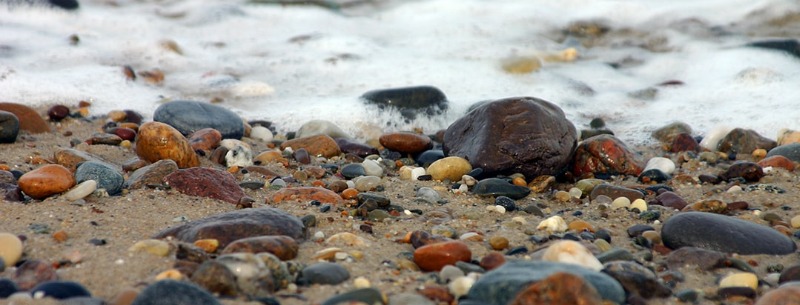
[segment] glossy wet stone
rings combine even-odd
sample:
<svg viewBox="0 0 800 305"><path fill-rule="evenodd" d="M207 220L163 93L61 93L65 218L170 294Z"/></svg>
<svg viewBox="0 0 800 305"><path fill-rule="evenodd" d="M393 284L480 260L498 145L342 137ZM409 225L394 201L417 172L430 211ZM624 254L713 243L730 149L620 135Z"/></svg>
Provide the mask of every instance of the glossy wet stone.
<svg viewBox="0 0 800 305"><path fill-rule="evenodd" d="M756 300L755 305L796 305L800 304L800 286L794 285L785 285L769 291Z"/></svg>
<svg viewBox="0 0 800 305"><path fill-rule="evenodd" d="M750 254L767 254L782 255L791 253L796 250L796 245L792 240L769 227L738 219L734 217L710 213L696 212L683 212L670 217L664 224L662 228L662 238L665 246L674 249L685 247L695 247L729 253Z"/></svg>
<svg viewBox="0 0 800 305"><path fill-rule="evenodd" d="M186 168L198 166L200 164L197 156L186 138L176 129L166 124L157 122L149 122L140 126L135 149L136 153L140 158L149 162L155 162L165 159L170 159L176 162L180 168Z"/></svg>
<svg viewBox="0 0 800 305"><path fill-rule="evenodd" d="M447 99L443 92L437 88L432 86L418 86L414 87L406 87L374 90L365 93L360 97L368 104L377 105L380 110L392 110L399 111L404 118L410 120L416 119L418 115L430 116L439 115L448 109L448 104Z"/></svg>
<svg viewBox="0 0 800 305"><path fill-rule="evenodd" d="M671 145L669 151L672 152L685 152L687 151L696 152L701 150L700 144L698 143L696 139L689 134L684 133L676 136Z"/></svg>
<svg viewBox="0 0 800 305"><path fill-rule="evenodd" d="M480 196L505 196L514 199L520 199L525 197L530 193L530 189L527 187L523 187L511 184L507 180L498 178L488 178L478 182L472 189L473 193Z"/></svg>
<svg viewBox="0 0 800 305"><path fill-rule="evenodd" d="M644 166L638 155L631 150L621 141L615 137L607 135L600 135L582 141L577 148L574 155L574 160L572 171L575 177L621 175L631 175L638 176L642 171Z"/></svg>
<svg viewBox="0 0 800 305"><path fill-rule="evenodd" d="M795 162L800 162L800 143L791 143L776 147L769 151L766 157L772 157L770 156L780 155L785 157Z"/></svg>
<svg viewBox="0 0 800 305"><path fill-rule="evenodd" d="M123 184L123 188L136 189L143 188L149 185L159 185L164 183L164 177L178 170L177 162L169 159L161 160L154 163L136 170L130 174L127 180Z"/></svg>
<svg viewBox="0 0 800 305"><path fill-rule="evenodd" d="M724 180L729 181L736 178L742 178L750 182L756 182L760 180L764 175L762 168L758 164L751 162L741 161L735 163L729 167L726 171L720 174L720 178Z"/></svg>
<svg viewBox="0 0 800 305"><path fill-rule="evenodd" d="M757 164L763 168L769 167L778 168L782 168L788 171L793 171L796 166L794 162L787 158L783 156L779 155L775 155L773 156L767 157L757 162Z"/></svg>
<svg viewBox="0 0 800 305"><path fill-rule="evenodd" d="M678 210L681 210L689 204L680 196L673 192L667 191L660 194L656 197L656 203L657 203L663 206Z"/></svg>
<svg viewBox="0 0 800 305"><path fill-rule="evenodd" d="M198 304L215 305L221 304L218 300L207 291L195 285L190 283L172 280L161 280L148 285L134 300L130 305L194 305Z"/></svg>
<svg viewBox="0 0 800 305"><path fill-rule="evenodd" d="M338 145L334 139L326 135L316 135L307 137L294 139L283 142L280 147L283 151L290 146L294 151L303 148L307 150L312 156L321 156L329 158L340 154L340 150Z"/></svg>
<svg viewBox="0 0 800 305"><path fill-rule="evenodd" d="M218 147L223 138L222 134L218 130L211 128L204 128L193 132L188 138L189 143L193 150L200 150L210 152Z"/></svg>
<svg viewBox="0 0 800 305"><path fill-rule="evenodd" d="M395 132L393 133L386 133L380 136L379 141L385 148L395 151L408 154L416 154L432 148L432 142L430 138L424 135L407 132Z"/></svg>
<svg viewBox="0 0 800 305"><path fill-rule="evenodd" d="M58 194L66 191L76 184L75 178L70 170L58 164L49 164L42 166L24 174L19 178L18 183L21 190L27 195L35 199L43 199L55 194Z"/></svg>
<svg viewBox="0 0 800 305"><path fill-rule="evenodd" d="M456 262L461 261L467 262L471 260L472 253L469 248L464 242L458 241L446 241L444 242L430 244L417 248L414 252L414 262L424 271L438 271L446 265L454 265Z"/></svg>
<svg viewBox="0 0 800 305"><path fill-rule="evenodd" d="M292 237L277 235L275 236L259 236L240 239L228 244L221 252L222 254L239 252L256 253L266 252L271 253L282 260L290 260L296 258L298 254L298 244Z"/></svg>
<svg viewBox="0 0 800 305"><path fill-rule="evenodd" d="M32 133L42 133L51 131L49 125L37 111L25 105L14 103L0 102L0 111L3 111L11 113L19 120L19 130L23 130Z"/></svg>
<svg viewBox="0 0 800 305"><path fill-rule="evenodd" d="M31 289L31 294L40 294L45 297L50 297L55 299L62 300L77 297L88 297L92 295L84 286L77 282L70 281L53 280L55 281L48 281L40 283Z"/></svg>
<svg viewBox="0 0 800 305"><path fill-rule="evenodd" d="M717 150L722 152L738 154L741 153L746 154L750 154L757 149L764 149L768 151L777 146L777 142L762 136L753 130L740 128L735 128L728 133L725 137L723 137L717 146Z"/></svg>
<svg viewBox="0 0 800 305"><path fill-rule="evenodd" d="M424 167L428 167L434 162L445 157L444 152L439 149L430 149L432 150L427 150L418 155L415 160L418 165Z"/></svg>
<svg viewBox="0 0 800 305"><path fill-rule="evenodd" d="M161 105L155 111L153 115L153 120L157 122L161 122L172 126L185 136L202 129L207 128L213 128L220 132L223 139L240 139L244 134L244 125L242 119L232 111L226 108L208 103L193 101L173 101Z"/></svg>
<svg viewBox="0 0 800 305"><path fill-rule="evenodd" d="M458 156L469 160L474 168L483 168L485 175L521 173L527 177L534 177L542 175L555 175L563 171L570 162L570 156L577 144L577 133L573 124L566 119L562 110L553 104L537 98L524 97L499 100L483 104L456 121L447 128L444 137L444 153L449 156Z"/></svg>
<svg viewBox="0 0 800 305"><path fill-rule="evenodd" d="M13 114L9 112L5 111L0 111L0 143L11 143L15 142L19 132L20 128L20 123L18 118Z"/></svg>
<svg viewBox="0 0 800 305"><path fill-rule="evenodd" d="M344 165L340 170L341 175L348 179L352 179L361 176L365 176L367 175L366 170L362 164L356 163L349 163L351 164Z"/></svg>
<svg viewBox="0 0 800 305"><path fill-rule="evenodd" d="M343 138L334 138L341 151L346 154L354 154L360 157L365 157L369 155L376 155L380 152L375 148L365 144L356 141L351 139Z"/></svg>
<svg viewBox="0 0 800 305"><path fill-rule="evenodd" d="M234 204L239 204L241 200L245 195L241 188L239 187L236 179L230 173L223 171L209 168L195 167L197 168L180 169L164 177L164 182L174 189L182 193L190 196L207 197L222 200Z"/></svg>
<svg viewBox="0 0 800 305"><path fill-rule="evenodd" d="M236 240L249 237L269 235L285 235L295 239L305 238L305 230L301 221L296 217L278 209L265 207L239 210L217 214L181 225L164 230L156 234L153 238L163 238L169 236L173 236L180 240L190 243L200 239L217 239L222 248Z"/></svg>
<svg viewBox="0 0 800 305"><path fill-rule="evenodd" d="M79 165L74 175L77 183L81 183L88 180L93 180L97 181L97 188L105 189L109 195L118 195L122 190L124 178L120 172L112 166L103 162L89 161Z"/></svg>
<svg viewBox="0 0 800 305"><path fill-rule="evenodd" d="M652 132L651 136L659 141L664 144L668 144L673 142L675 138L682 134L692 134L692 128L687 124L683 122L674 122L657 129Z"/></svg>
<svg viewBox="0 0 800 305"><path fill-rule="evenodd" d="M440 181L446 180L455 181L459 181L463 175L465 175L472 170L472 167L466 159L459 157L447 157L434 161L427 169L427 173L431 176L433 180Z"/></svg>

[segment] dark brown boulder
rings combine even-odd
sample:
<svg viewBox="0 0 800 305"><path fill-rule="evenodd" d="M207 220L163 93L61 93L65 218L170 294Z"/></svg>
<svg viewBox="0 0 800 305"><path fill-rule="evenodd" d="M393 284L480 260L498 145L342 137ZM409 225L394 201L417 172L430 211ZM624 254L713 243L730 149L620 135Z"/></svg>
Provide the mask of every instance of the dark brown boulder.
<svg viewBox="0 0 800 305"><path fill-rule="evenodd" d="M558 174L567 167L577 143L577 132L573 124L566 119L562 110L555 105L540 99L529 97L520 97L498 100L484 104L474 109L448 127L444 136L444 153L448 156L459 156L469 160L474 168L482 168L485 175L521 173L528 177Z"/></svg>
<svg viewBox="0 0 800 305"><path fill-rule="evenodd" d="M750 154L757 149L764 149L768 151L776 147L777 143L776 141L766 138L757 133L756 131L748 129L736 128L727 134L718 144L717 149L722 152L731 153L737 153Z"/></svg>

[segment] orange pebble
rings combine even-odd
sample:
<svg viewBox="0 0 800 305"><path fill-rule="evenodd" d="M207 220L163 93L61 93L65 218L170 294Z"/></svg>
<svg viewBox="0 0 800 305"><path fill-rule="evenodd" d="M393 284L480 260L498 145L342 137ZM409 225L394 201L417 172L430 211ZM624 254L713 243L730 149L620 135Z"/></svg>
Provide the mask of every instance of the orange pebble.
<svg viewBox="0 0 800 305"><path fill-rule="evenodd" d="M344 190L343 189L341 196L345 199L354 199L359 194L358 190L357 190L353 188L348 188Z"/></svg>
<svg viewBox="0 0 800 305"><path fill-rule="evenodd" d="M206 252L208 253L212 253L216 251L219 246L219 241L216 239L201 239L196 241L195 240L194 245L202 249Z"/></svg>
<svg viewBox="0 0 800 305"><path fill-rule="evenodd" d="M527 187L527 183L524 178L520 177L517 177L512 180L512 182L513 184L519 186Z"/></svg>
<svg viewBox="0 0 800 305"><path fill-rule="evenodd" d="M9 165L5 164L0 164L0 170L6 171L10 171L10 169Z"/></svg>
<svg viewBox="0 0 800 305"><path fill-rule="evenodd" d="M319 180L316 180L312 182L312 185L316 187L325 187L325 183L323 181Z"/></svg>
<svg viewBox="0 0 800 305"><path fill-rule="evenodd" d="M57 242L63 242L67 240L68 238L68 236L66 232L62 230L60 230L53 233L52 236Z"/></svg>

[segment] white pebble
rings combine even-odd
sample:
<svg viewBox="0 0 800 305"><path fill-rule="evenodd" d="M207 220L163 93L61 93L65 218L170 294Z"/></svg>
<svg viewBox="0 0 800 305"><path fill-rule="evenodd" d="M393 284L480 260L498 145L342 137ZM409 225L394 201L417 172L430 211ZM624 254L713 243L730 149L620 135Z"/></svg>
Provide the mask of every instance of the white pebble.
<svg viewBox="0 0 800 305"><path fill-rule="evenodd" d="M654 157L647 161L644 171L652 169L657 169L664 173L671 175L675 170L676 166L674 162L670 159L662 157Z"/></svg>
<svg viewBox="0 0 800 305"><path fill-rule="evenodd" d="M575 198L580 199L582 195L582 191L579 189L575 187L571 188L570 188L568 192L571 197Z"/></svg>
<svg viewBox="0 0 800 305"><path fill-rule="evenodd" d="M448 284L448 288L451 294L457 299L467 294L475 282L475 278L464 276L455 279Z"/></svg>
<svg viewBox="0 0 800 305"><path fill-rule="evenodd" d="M499 205L496 205L495 207L495 211L500 214L505 214L506 210L503 206Z"/></svg>
<svg viewBox="0 0 800 305"><path fill-rule="evenodd" d="M225 157L226 163L228 167L238 166L243 167L253 165L252 158L253 160L253 155L252 151L250 147L247 143L237 140L231 139L227 139L222 141L220 145L229 149Z"/></svg>
<svg viewBox="0 0 800 305"><path fill-rule="evenodd" d="M461 180L463 184L467 185L468 186L473 186L477 183L477 179L474 178L474 177L467 175L463 175Z"/></svg>
<svg viewBox="0 0 800 305"><path fill-rule="evenodd" d="M355 278L353 283L355 288L361 289L362 288L367 288L371 287L371 285L370 281L366 278L362 276L358 276L360 277Z"/></svg>
<svg viewBox="0 0 800 305"><path fill-rule="evenodd" d="M615 199L614 199L611 204L611 208L614 209L629 208L631 205L631 200L626 197L619 197Z"/></svg>
<svg viewBox="0 0 800 305"><path fill-rule="evenodd" d="M273 140L273 135L271 131L267 128L259 125L251 128L250 137L264 142L269 142Z"/></svg>
<svg viewBox="0 0 800 305"><path fill-rule="evenodd" d="M411 180L414 181L418 180L419 177L424 175L426 174L426 170L424 168L420 167L415 167L417 168L413 168L411 172Z"/></svg>
<svg viewBox="0 0 800 305"><path fill-rule="evenodd" d="M725 192L730 193L739 193L743 191L742 187L738 185L735 185L731 187Z"/></svg>
<svg viewBox="0 0 800 305"><path fill-rule="evenodd" d="M707 133L703 139L699 144L704 148L708 149L712 151L717 151L717 147L719 143L733 128L726 126L718 126L713 129Z"/></svg>
<svg viewBox="0 0 800 305"><path fill-rule="evenodd" d="M465 184L461 184L458 189L458 191L461 193L465 193L469 191L467 190L469 190L467 185Z"/></svg>
<svg viewBox="0 0 800 305"><path fill-rule="evenodd" d="M373 160L366 159L361 163L364 168L367 175L368 176L373 176L382 177L384 172L383 168L377 162Z"/></svg>
<svg viewBox="0 0 800 305"><path fill-rule="evenodd" d="M325 239L325 235L324 232L320 231L316 231L313 237L313 239L316 241L320 241Z"/></svg>
<svg viewBox="0 0 800 305"><path fill-rule="evenodd" d="M557 233L564 232L568 229L568 225L562 217L558 216L552 216L540 222L538 226L537 225L537 230L545 230L549 233Z"/></svg>
<svg viewBox="0 0 800 305"><path fill-rule="evenodd" d="M69 191L63 197L69 201L75 201L79 199L83 199L91 194L96 190L97 186L97 181L93 180L87 180L82 182Z"/></svg>
<svg viewBox="0 0 800 305"><path fill-rule="evenodd" d="M562 240L554 243L546 249L542 257L543 261L548 261L565 263L578 265L597 271L603 270L603 264L584 246L578 242L570 240Z"/></svg>
<svg viewBox="0 0 800 305"><path fill-rule="evenodd" d="M645 200L644 200L640 198L635 200L631 203L630 208L631 210L636 209L637 209L641 212L644 212L648 210L648 206Z"/></svg>

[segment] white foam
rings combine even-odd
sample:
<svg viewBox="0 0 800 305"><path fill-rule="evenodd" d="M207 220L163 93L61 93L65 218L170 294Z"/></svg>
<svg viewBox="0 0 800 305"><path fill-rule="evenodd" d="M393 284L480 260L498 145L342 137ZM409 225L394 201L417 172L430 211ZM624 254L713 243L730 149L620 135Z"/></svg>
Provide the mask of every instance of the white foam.
<svg viewBox="0 0 800 305"><path fill-rule="evenodd" d="M687 122L701 134L720 124L753 129L773 139L781 128L800 129L800 108L793 106L800 97L800 60L779 52L739 47L748 42L765 38L746 35L764 28L765 21L799 9L795 4L779 0L646 1L574 0L483 1L475 0L385 1L359 9L353 14L314 7L247 4L244 0L217 3L199 0L115 1L116 7L103 0L84 0L76 13L33 7L0 8L0 100L35 105L59 103L74 105L81 100L93 101L92 112L99 114L116 109L135 109L149 117L162 99L224 99L223 104L248 119L272 119L281 130L293 130L312 118L330 120L352 134L363 134L362 126L377 126L387 129L406 129L416 125L430 132L446 127L476 101L516 96L535 96L558 104L577 127L585 127L591 118L602 117L621 139L637 143L648 142L651 130L676 120ZM405 124L397 113L383 114L364 106L358 96L372 89L431 84L443 90L450 100L450 111L442 117ZM615 45L587 48L556 39L562 29L574 21L601 20L613 29L628 28L637 31ZM499 63L509 56L556 52L576 45L581 57L573 63L545 63L540 71L522 76L504 73ZM126 80L121 70L126 64L138 71L161 69L166 77L162 86ZM654 100L631 98L628 93L648 88L669 80L682 80L683 86L659 87ZM663 52L651 52L638 47L647 41L664 37ZM607 64L627 58L641 61L640 65L613 69ZM180 46L181 55L161 45L168 39ZM71 46L69 36L75 34L81 41Z"/></svg>

